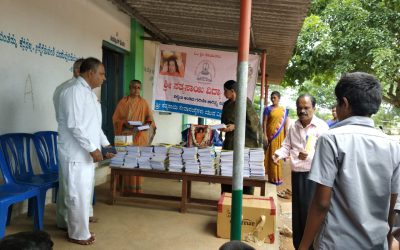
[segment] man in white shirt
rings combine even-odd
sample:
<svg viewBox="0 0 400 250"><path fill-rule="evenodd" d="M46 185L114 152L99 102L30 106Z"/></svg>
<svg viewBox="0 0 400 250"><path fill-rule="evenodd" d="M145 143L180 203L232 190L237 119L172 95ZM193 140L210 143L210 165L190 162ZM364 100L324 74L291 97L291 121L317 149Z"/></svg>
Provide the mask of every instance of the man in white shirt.
<svg viewBox="0 0 400 250"><path fill-rule="evenodd" d="M318 138L322 133L326 132L329 128L325 121L320 119L314 115L316 102L315 98L308 94L303 94L297 98L296 104L298 119L290 128L280 148L273 154L273 160L277 163L281 159L289 157L292 170L291 174L292 184L292 216L293 244L296 250L299 247L303 234L307 217L308 206L312 197L315 185L308 179L309 172L315 151L315 145Z"/></svg>
<svg viewBox="0 0 400 250"><path fill-rule="evenodd" d="M95 239L95 235L89 232L89 214L94 176L94 163L103 160L103 156L101 152L101 147L107 147L109 143L101 128L102 117L100 104L95 93L91 90L101 86L105 78L105 72L103 64L97 59L93 58L87 58L82 63L80 69L80 76L74 80L71 86L61 91L59 98L58 119L59 125L58 130L59 136L58 143L58 147L60 166L60 180L59 189L65 196L63 200L58 202L66 206L67 216L68 240L72 242L83 245L88 245L93 243Z"/></svg>
<svg viewBox="0 0 400 250"><path fill-rule="evenodd" d="M74 62L73 67L73 77L59 85L55 90L53 96L53 102L55 110L56 118L57 122L59 122L59 117L58 119L59 110L58 112L61 92L68 88L68 87L72 86L75 81L80 75L80 67L82 63L84 60L83 58L79 58ZM66 214L65 205L61 202L57 202L57 216L56 218L58 227L61 229L66 230L66 219L67 221ZM90 205L90 213L89 222L97 222L98 220L94 215L92 203ZM58 192L57 195L57 200L62 199L63 199L63 197L59 198L59 197L65 195L62 193ZM94 182L93 180L93 184L95 184ZM92 196L93 198L93 194L92 192Z"/></svg>
<svg viewBox="0 0 400 250"><path fill-rule="evenodd" d="M54 92L53 97L53 104L55 109L56 117L57 123L59 119L58 116L59 110L58 112L59 106L59 101L61 92L72 85L77 78L79 77L80 73L80 67L84 59L82 58L80 58L75 61L73 65L73 77L70 79L64 82L58 86L57 87Z"/></svg>

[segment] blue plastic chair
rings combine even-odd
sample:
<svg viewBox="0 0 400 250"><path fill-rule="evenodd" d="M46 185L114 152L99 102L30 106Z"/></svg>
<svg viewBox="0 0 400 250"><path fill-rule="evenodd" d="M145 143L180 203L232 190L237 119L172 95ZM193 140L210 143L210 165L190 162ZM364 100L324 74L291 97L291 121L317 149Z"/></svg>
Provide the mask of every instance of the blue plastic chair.
<svg viewBox="0 0 400 250"><path fill-rule="evenodd" d="M58 154L57 145L58 133L54 131L41 131L34 134L34 143L38 158L41 168L44 173L53 173L58 176L59 167L58 160ZM53 203L57 202L58 185L55 189L55 194L53 197Z"/></svg>
<svg viewBox="0 0 400 250"><path fill-rule="evenodd" d="M34 133L34 142L39 161L43 172L48 173L58 173L59 169L58 168L58 158L57 143L58 133L54 131L43 131Z"/></svg>
<svg viewBox="0 0 400 250"><path fill-rule="evenodd" d="M31 158L32 157L31 150L33 144L34 136L35 135L23 133L14 133L10 134L7 134L0 136L0 142L7 165L9 166L12 177L16 183L31 185L38 187L43 198L41 206L44 211L46 193L48 189L54 188L58 187L58 173L43 171L37 174L33 170ZM28 208L28 216L32 214L32 206L33 202L31 199Z"/></svg>
<svg viewBox="0 0 400 250"><path fill-rule="evenodd" d="M8 225L11 217L12 209L12 205L16 203L21 202L28 199L33 200L34 204L34 230L43 230L43 214L44 212L41 204L44 203L45 197L41 195L41 193L38 187L20 184L15 183L13 179L9 168L4 158L3 152L0 149L0 169L3 177L4 183L0 187L0 238L4 238L6 225Z"/></svg>
<svg viewBox="0 0 400 250"><path fill-rule="evenodd" d="M36 150L38 154L39 161L41 165L44 172L54 172L58 173L59 169L58 151L57 149L58 133L54 131L42 131L34 133L34 141ZM95 205L96 201L96 194L94 190L92 204ZM57 193L59 188L56 188L56 192L55 199L52 201L56 202Z"/></svg>

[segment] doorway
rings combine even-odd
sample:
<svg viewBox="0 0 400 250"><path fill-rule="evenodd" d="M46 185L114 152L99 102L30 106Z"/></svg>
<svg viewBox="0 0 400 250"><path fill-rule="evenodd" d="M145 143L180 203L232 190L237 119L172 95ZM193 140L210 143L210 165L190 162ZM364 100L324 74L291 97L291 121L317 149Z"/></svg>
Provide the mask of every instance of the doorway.
<svg viewBox="0 0 400 250"><path fill-rule="evenodd" d="M112 117L118 101L122 98L123 94L123 67L124 57L123 53L118 52L107 47L103 46L102 48L103 54L102 62L103 62L105 69L106 76L106 80L102 86L101 91L101 98L102 120L102 128L107 138L111 144L114 144L114 133L113 128Z"/></svg>

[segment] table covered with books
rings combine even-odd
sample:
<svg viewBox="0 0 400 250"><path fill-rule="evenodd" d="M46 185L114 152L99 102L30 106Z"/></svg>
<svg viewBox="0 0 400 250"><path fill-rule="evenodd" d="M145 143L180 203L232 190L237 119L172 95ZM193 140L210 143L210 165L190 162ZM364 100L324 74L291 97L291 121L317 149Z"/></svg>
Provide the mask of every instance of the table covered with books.
<svg viewBox="0 0 400 250"><path fill-rule="evenodd" d="M213 147L206 147L202 148L192 147L183 147L162 145L144 147L128 146L124 150L120 150L110 163L111 173L111 204L115 204L118 200L131 200L138 197L175 201L180 203L180 211L184 213L189 207L210 206L218 206L218 200L198 199L192 197L192 182L200 182L228 184L232 184L233 151L222 151ZM128 196L124 196L118 191L122 190L124 176L140 176L154 178L181 180L181 196L160 195L143 193L133 193ZM265 187L267 180L265 177L264 162L264 153L262 149L252 149L246 148L245 152L243 172L243 186L249 186L260 187L261 195L265 197Z"/></svg>

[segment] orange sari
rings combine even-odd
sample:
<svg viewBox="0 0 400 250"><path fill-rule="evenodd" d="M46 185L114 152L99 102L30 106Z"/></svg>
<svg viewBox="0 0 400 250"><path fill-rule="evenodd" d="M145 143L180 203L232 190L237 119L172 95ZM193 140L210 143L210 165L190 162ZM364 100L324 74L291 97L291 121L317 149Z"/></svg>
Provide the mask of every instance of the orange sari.
<svg viewBox="0 0 400 250"><path fill-rule="evenodd" d="M155 129L156 127L153 117L152 111L149 107L148 103L142 97L138 97L132 98L128 96L120 100L113 115L113 119L114 135L133 135L133 145L138 146L146 146L150 144L150 139L149 130L139 131L135 131L132 129L128 129L123 126L128 121L140 121L144 124L145 123L151 123L151 129ZM143 177L137 176L125 176L124 179L124 183L123 192L128 193L142 193Z"/></svg>
<svg viewBox="0 0 400 250"><path fill-rule="evenodd" d="M266 172L268 176L268 181L277 185L279 185L283 183L282 176L282 161L280 160L278 164L275 164L272 159L272 156L276 150L280 148L282 143L284 139L285 131L284 124L286 121L285 116L286 110L284 107L278 106L280 107L272 108L268 116L267 124L266 128L266 132L269 143L268 147L265 151L265 161L264 161Z"/></svg>

